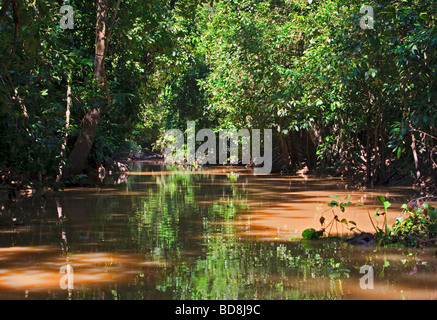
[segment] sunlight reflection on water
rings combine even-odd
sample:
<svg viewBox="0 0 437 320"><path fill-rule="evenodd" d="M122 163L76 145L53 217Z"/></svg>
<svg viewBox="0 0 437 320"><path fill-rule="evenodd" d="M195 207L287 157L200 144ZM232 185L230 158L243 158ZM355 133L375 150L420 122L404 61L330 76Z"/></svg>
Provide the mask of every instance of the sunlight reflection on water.
<svg viewBox="0 0 437 320"><path fill-rule="evenodd" d="M390 224L400 213L400 205L410 196L411 190L403 188L388 188L363 191L350 189L345 182L338 179L325 179L279 176L260 177L238 168L212 168L199 171L161 171L160 167L145 167L138 163L123 184L89 188L71 188L59 193L25 199L3 205L0 216L0 299L11 299L227 299L437 299L437 266L434 249L424 250L404 248L368 248L352 247L340 242L316 242L296 240L306 227L318 228L320 215L332 215L327 205L332 199L330 195L351 196L351 201L364 203L373 211L377 205L376 196L385 195L392 204L389 219ZM366 264L372 265L376 273L375 290L361 290L359 268ZM345 214L365 231L372 231L366 210L350 206ZM60 268L69 263L74 271L74 290L64 290L60 288L61 277ZM347 230L340 227L336 232L344 235Z"/></svg>

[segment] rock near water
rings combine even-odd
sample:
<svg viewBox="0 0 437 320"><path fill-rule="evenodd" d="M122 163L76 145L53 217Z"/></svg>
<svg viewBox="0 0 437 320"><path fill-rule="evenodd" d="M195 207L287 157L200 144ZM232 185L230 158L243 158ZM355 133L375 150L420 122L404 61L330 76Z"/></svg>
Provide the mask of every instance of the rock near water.
<svg viewBox="0 0 437 320"><path fill-rule="evenodd" d="M373 246L377 244L377 242L373 234L364 232L360 232L362 233L356 233L352 238L345 240L345 242L352 245L361 246Z"/></svg>

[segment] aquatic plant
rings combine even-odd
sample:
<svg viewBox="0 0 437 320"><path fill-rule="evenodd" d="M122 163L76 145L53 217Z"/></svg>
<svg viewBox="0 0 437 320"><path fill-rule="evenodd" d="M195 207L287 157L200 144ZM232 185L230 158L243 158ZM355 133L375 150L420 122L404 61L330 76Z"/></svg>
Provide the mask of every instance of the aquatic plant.
<svg viewBox="0 0 437 320"><path fill-rule="evenodd" d="M372 236L361 231L355 222L344 218L340 220L338 210L344 213L347 207L352 204L349 200L351 195L348 195L342 203L340 196L330 196L338 200L333 200L327 205L333 209L332 212L333 216L330 222L326 224L326 219L323 215L320 219L321 229L317 231L313 228L305 229L302 233L303 239L318 239L322 237L332 237L332 229L334 225L343 224L349 231L354 233L354 237L360 237L366 234L369 244L377 243L378 245L389 246L414 246L437 245L437 209L425 202L421 204L419 200L413 200L408 203L402 205L403 212L396 220L393 224L392 229L388 227L387 213L391 203L382 196L378 196L377 199L383 207L383 212L380 212L381 207L378 207L372 217L368 208L360 202L355 205L366 209L370 220L375 232ZM383 227L379 226L376 218L380 216L384 216Z"/></svg>
<svg viewBox="0 0 437 320"><path fill-rule="evenodd" d="M403 215L396 219L390 232L382 240L382 244L389 244L398 243L410 246L433 245L437 244L437 209L426 203L420 204L414 201L412 201L402 206L403 210Z"/></svg>

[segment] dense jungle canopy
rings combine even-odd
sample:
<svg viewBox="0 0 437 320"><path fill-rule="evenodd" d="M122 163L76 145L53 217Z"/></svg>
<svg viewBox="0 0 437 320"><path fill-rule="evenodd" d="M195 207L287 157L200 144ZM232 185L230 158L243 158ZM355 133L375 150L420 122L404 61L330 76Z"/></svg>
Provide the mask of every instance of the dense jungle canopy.
<svg viewBox="0 0 437 320"><path fill-rule="evenodd" d="M303 170L314 173L345 176L368 185L408 183L430 188L437 183L437 126L437 0L385 0L364 2L355 0L223 0L213 1L191 0L156 0L138 1L126 0L62 1L40 0L2 0L0 4L0 173L2 185L52 186L92 170L124 154L162 152L164 132L175 127L185 131L187 121L196 121L196 128L211 128L216 131L224 128L273 129L275 171L292 172ZM373 8L373 19L361 11L362 4ZM60 10L63 5L71 6L72 12Z"/></svg>

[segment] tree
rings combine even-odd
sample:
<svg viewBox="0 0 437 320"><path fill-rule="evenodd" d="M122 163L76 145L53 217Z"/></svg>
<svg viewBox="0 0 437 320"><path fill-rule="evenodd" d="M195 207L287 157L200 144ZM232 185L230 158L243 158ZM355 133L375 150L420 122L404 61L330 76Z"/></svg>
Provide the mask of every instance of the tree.
<svg viewBox="0 0 437 320"><path fill-rule="evenodd" d="M96 107L86 113L82 121L82 131L77 138L75 145L71 152L66 167L65 165L63 175L67 177L76 174L81 173L84 169L95 138L102 110L102 101L97 93ZM105 70L105 59L108 48L111 33L106 31L106 20L108 16L108 0L99 0L97 7L96 31L94 65L94 73L96 80L96 87L99 92L105 87L107 96L107 103L110 104L109 90ZM120 4L120 0L118 0L116 6L112 21L115 22L115 18ZM109 28L114 28L113 25Z"/></svg>

